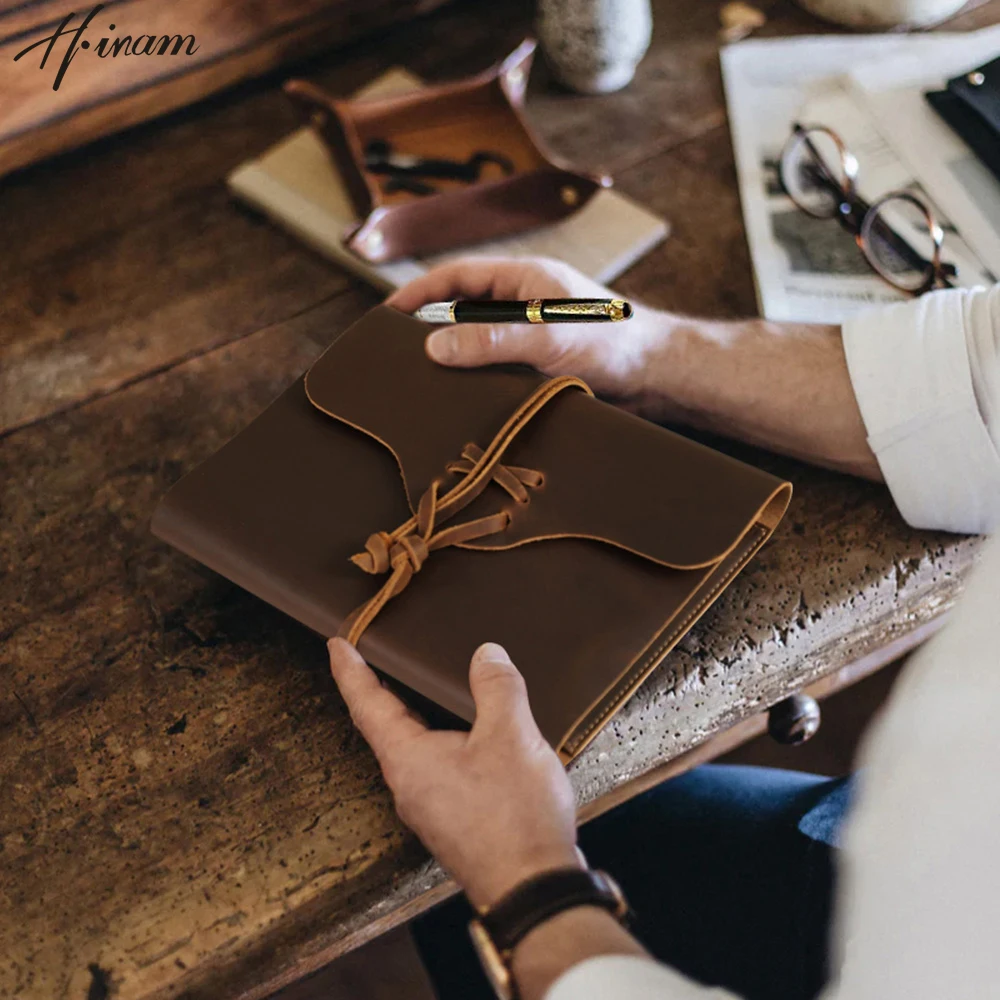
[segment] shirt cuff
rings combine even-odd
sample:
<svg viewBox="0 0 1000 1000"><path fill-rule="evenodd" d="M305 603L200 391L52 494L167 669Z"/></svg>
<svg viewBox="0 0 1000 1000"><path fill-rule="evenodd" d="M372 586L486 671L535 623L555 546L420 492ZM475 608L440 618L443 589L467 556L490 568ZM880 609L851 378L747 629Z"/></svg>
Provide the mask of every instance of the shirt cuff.
<svg viewBox="0 0 1000 1000"><path fill-rule="evenodd" d="M843 341L851 380L872 448L899 511L911 526L973 533L988 532L1000 523L1000 457L976 401L966 337L968 296L978 294L958 289L930 293L916 300L862 313L843 323Z"/></svg>
<svg viewBox="0 0 1000 1000"><path fill-rule="evenodd" d="M711 988L700 985L671 969L648 958L622 955L604 955L588 959L570 968L550 987L545 996L545 1000L736 1000L732 994L720 988Z"/></svg>

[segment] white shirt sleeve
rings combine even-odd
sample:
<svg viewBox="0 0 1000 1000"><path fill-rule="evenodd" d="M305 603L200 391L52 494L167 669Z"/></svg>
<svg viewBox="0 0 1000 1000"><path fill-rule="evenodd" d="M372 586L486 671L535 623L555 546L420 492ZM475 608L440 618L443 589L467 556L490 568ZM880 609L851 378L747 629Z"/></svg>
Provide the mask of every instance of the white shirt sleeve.
<svg viewBox="0 0 1000 1000"><path fill-rule="evenodd" d="M588 959L572 967L557 980L546 994L545 1000L739 1000L729 992L719 988L709 988L696 983L668 967L646 958L620 955L607 955Z"/></svg>
<svg viewBox="0 0 1000 1000"><path fill-rule="evenodd" d="M845 831L838 869L836 949L832 963L840 974L823 1000L976 1000L1000 995L997 931L1000 926L1000 865L996 859L1000 818L1000 786L996 780L1000 757L1000 652L1000 536L989 541L948 624L912 657L891 694L887 710L866 736L861 749L860 791Z"/></svg>
<svg viewBox="0 0 1000 1000"><path fill-rule="evenodd" d="M914 527L978 533L990 532L1000 526L1000 285L989 289L937 291L915 300L861 313L843 324L843 340L851 379L872 448L901 515Z"/></svg>

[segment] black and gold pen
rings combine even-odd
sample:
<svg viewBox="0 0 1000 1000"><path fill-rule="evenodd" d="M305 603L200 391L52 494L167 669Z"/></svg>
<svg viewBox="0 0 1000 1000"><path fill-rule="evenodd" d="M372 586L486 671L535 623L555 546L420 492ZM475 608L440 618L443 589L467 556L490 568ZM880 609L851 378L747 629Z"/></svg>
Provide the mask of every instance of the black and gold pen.
<svg viewBox="0 0 1000 1000"><path fill-rule="evenodd" d="M585 322L615 322L630 319L633 310L628 302L620 299L602 300L576 299L534 299L525 301L501 300L462 300L428 303L416 310L413 317L434 324L476 323L562 323Z"/></svg>

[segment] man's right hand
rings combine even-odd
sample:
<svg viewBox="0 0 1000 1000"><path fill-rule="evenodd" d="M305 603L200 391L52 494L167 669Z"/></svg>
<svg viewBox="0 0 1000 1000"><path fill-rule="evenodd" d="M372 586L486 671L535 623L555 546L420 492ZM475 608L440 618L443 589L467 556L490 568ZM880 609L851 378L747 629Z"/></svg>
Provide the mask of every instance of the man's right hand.
<svg viewBox="0 0 1000 1000"><path fill-rule="evenodd" d="M663 314L637 304L632 318L624 323L480 325L462 324L440 328L429 335L426 347L429 357L441 364L466 368L508 362L528 364L548 376L575 375L582 378L598 393L638 408L645 386L650 357L661 350L668 332ZM411 312L428 302L459 299L614 298L619 296L560 261L538 258L528 260L473 258L441 265L395 292L386 303L404 312Z"/></svg>
<svg viewBox="0 0 1000 1000"><path fill-rule="evenodd" d="M839 326L752 320L723 322L682 317L633 303L634 317L625 323L455 325L434 331L427 338L427 354L438 363L466 368L509 361L527 364L550 376L575 375L584 379L594 391L649 419L681 423L738 439L834 469L879 480L882 473L871 449L850 378ZM494 259L470 258L446 263L397 291L386 302L407 313L428 302L464 298L525 299L570 297L609 298L615 295L562 262L545 259Z"/></svg>

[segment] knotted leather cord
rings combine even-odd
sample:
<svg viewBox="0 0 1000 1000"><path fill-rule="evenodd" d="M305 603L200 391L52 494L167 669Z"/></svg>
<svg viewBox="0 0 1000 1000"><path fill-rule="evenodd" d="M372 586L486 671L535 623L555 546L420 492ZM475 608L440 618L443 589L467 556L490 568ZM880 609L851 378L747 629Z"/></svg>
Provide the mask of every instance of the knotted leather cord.
<svg viewBox="0 0 1000 1000"><path fill-rule="evenodd" d="M416 515L390 533L376 532L367 539L364 552L353 555L350 560L365 572L376 575L391 571L391 575L376 595L349 615L337 634L355 645L389 600L401 593L432 551L482 538L504 530L510 524L510 514L504 511L436 531L436 527L472 502L491 481L496 481L518 502L528 502L527 486L541 486L543 475L533 470L499 464L503 453L517 435L543 407L564 389L579 388L593 395L586 383L572 376L564 376L544 382L509 418L484 451L472 443L464 448L461 459L448 464L445 471L462 474L463 478L440 497L441 480L435 479L420 499Z"/></svg>
<svg viewBox="0 0 1000 1000"><path fill-rule="evenodd" d="M497 464L493 471L493 481L500 485L517 503L526 503L530 500L526 487L536 488L542 485L544 478L541 473L531 469L509 465ZM483 450L473 443L466 445L462 452L461 459L446 464L447 472L466 474L472 471L476 462L483 456Z"/></svg>

